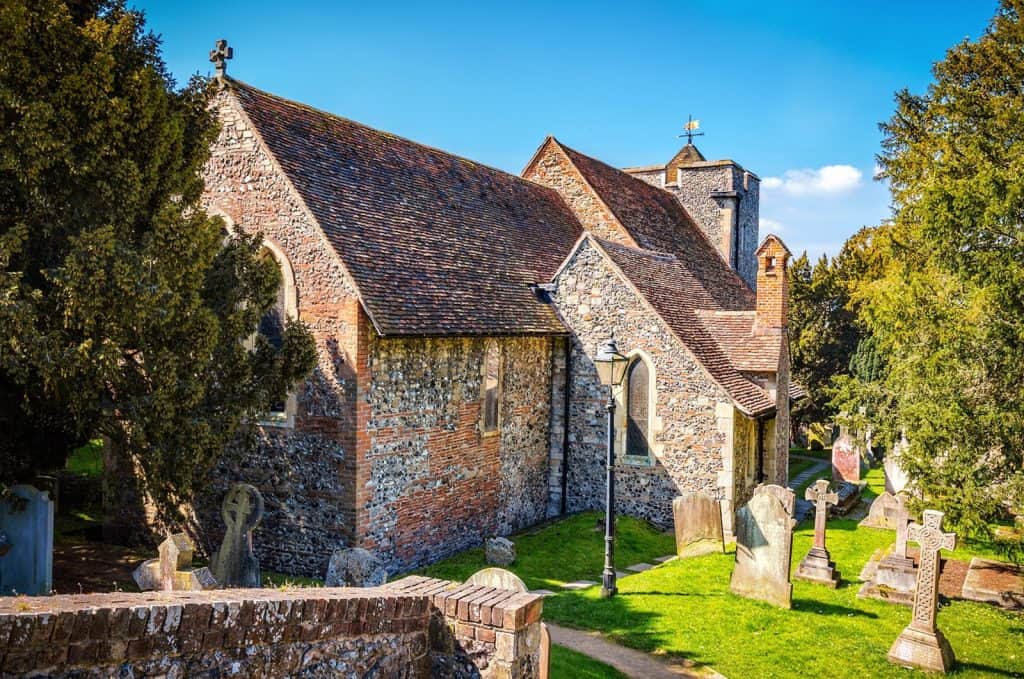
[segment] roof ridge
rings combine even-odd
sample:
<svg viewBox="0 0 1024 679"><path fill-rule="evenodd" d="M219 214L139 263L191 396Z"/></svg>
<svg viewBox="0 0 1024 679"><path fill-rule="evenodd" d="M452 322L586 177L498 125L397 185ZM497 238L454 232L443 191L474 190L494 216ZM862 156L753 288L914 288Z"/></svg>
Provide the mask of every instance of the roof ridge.
<svg viewBox="0 0 1024 679"><path fill-rule="evenodd" d="M672 253L640 247L635 247L600 238L595 235L591 236L603 246L608 246L636 252L642 255L648 255L655 258L670 261L680 261L678 257Z"/></svg>
<svg viewBox="0 0 1024 679"><path fill-rule="evenodd" d="M401 135L369 125L341 115L294 100L286 98L237 79L225 76L228 86L246 88L291 106L328 117L369 130L377 134L435 153L460 160L499 174L551 190L550 188L516 174L476 160L447 151L438 147L423 143Z"/></svg>

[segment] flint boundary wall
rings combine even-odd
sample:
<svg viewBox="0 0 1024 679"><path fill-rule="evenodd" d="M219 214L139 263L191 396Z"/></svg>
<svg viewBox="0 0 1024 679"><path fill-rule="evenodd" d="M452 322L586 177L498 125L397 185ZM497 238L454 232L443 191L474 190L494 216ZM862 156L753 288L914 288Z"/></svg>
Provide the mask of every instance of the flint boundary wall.
<svg viewBox="0 0 1024 679"><path fill-rule="evenodd" d="M471 586L413 576L379 588L234 589L199 592L149 592L0 598L0 676L93 677L214 677L227 676L332 677L342 676L531 678L539 676L541 599L539 595Z"/></svg>

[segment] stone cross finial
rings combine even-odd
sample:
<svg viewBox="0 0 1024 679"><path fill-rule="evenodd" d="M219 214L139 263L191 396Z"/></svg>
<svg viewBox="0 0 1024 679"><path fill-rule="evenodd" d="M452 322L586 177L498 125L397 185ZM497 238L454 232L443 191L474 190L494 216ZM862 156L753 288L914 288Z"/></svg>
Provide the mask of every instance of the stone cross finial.
<svg viewBox="0 0 1024 679"><path fill-rule="evenodd" d="M825 530L828 505L836 505L839 500L837 492L829 492L829 482L825 479L818 479L813 486L809 486L805 492L805 499L815 503L815 523L814 546L820 549L825 549Z"/></svg>
<svg viewBox="0 0 1024 679"><path fill-rule="evenodd" d="M224 77L226 73L226 60L233 59L233 48L229 47L227 39L219 39L216 43L215 49L210 51L209 61L215 64L216 74L218 78Z"/></svg>
<svg viewBox="0 0 1024 679"><path fill-rule="evenodd" d="M936 618L939 588L940 549L953 550L956 545L956 533L944 533L941 528L944 513L936 510L924 510L922 524L910 524L908 538L920 544L920 562L914 599L912 620L896 640L890 650L888 658L893 663L927 670L944 672L949 670L955 661L952 649L936 626Z"/></svg>

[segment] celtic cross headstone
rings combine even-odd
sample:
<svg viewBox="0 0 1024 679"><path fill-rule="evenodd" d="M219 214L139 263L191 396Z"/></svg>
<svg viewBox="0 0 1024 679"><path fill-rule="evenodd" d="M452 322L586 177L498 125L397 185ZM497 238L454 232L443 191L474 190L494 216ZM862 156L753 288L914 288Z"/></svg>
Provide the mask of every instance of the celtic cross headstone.
<svg viewBox="0 0 1024 679"><path fill-rule="evenodd" d="M936 624L939 589L940 549L953 550L956 544L956 533L944 533L941 528L943 512L925 509L922 524L910 524L908 538L920 544L920 561L911 622L901 633L890 649L888 659L891 663L937 672L948 672L956 662L954 652Z"/></svg>
<svg viewBox="0 0 1024 679"><path fill-rule="evenodd" d="M238 483L233 486L224 499L221 514L226 526L226 532L220 548L211 558L211 568L218 583L223 587L260 587L261 580L258 560L253 551L252 540L252 532L262 519L264 511L264 500L256 488L248 484Z"/></svg>
<svg viewBox="0 0 1024 679"><path fill-rule="evenodd" d="M798 579L819 583L834 588L839 584L841 574L836 570L826 546L826 523L829 505L836 505L839 500L838 494L829 490L829 481L820 479L806 489L805 499L815 504L815 519L814 544L802 561L794 577Z"/></svg>

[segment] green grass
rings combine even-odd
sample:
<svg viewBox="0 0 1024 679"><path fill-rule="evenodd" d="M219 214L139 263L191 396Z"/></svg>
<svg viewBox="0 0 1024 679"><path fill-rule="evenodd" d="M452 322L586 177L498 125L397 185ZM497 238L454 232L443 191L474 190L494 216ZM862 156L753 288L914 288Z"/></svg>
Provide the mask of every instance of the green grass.
<svg viewBox="0 0 1024 679"><path fill-rule="evenodd" d="M791 457L789 464L789 479L792 479L808 469L815 466L817 462L809 460L803 460Z"/></svg>
<svg viewBox="0 0 1024 679"><path fill-rule="evenodd" d="M74 450L66 461L65 468L74 473L94 477L102 476L103 469L102 440L96 439Z"/></svg>
<svg viewBox="0 0 1024 679"><path fill-rule="evenodd" d="M565 583L583 579L599 581L603 567L604 530L594 530L601 513L587 512L512 536L516 545L517 561L510 569L522 578L530 589L557 589ZM675 553L674 537L670 534L659 531L646 523L629 517L619 517L617 522L616 561L620 568ZM482 546L462 553L416 572L431 577L459 581L463 581L478 570L487 567Z"/></svg>
<svg viewBox="0 0 1024 679"><path fill-rule="evenodd" d="M790 455L798 455L806 457L812 457L818 459L827 461L831 460L831 450L828 446L822 450L816 450L794 447L790 449Z"/></svg>
<svg viewBox="0 0 1024 679"><path fill-rule="evenodd" d="M550 661L550 676L554 679L626 679L625 675L611 667L582 654L552 643Z"/></svg>
<svg viewBox="0 0 1024 679"><path fill-rule="evenodd" d="M886 659L889 647L909 620L910 609L878 601L857 599L858 573L873 551L892 543L893 532L857 527L857 521L841 519L829 521L828 546L845 580L836 591L795 580L792 611L734 596L728 590L734 554L717 554L666 563L646 572L619 579L619 596L601 600L598 588L562 592L544 599L544 619L567 626L600 631L617 642L643 651L685 657L731 677L787 677L819 675L837 677L909 677L917 674L891 665ZM1024 614L1007 612L985 604L953 600L941 607L937 621L958 656L957 677L1024 677ZM543 586L556 590L559 583L579 578L599 579L602 549L600 534L593 532L594 514L569 518L515 538L520 559L512 568L532 588ZM622 519L619 524L618 568L671 551L671 538L637 522ZM484 564L479 549L424 570L431 576L462 580ZM806 521L794 533L793 570L811 546L814 532ZM994 556L991 544L965 543L950 556L967 560L973 555ZM865 495L871 498L885 488L881 469L869 470ZM582 676L571 659L566 674L559 659L555 676Z"/></svg>

